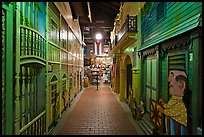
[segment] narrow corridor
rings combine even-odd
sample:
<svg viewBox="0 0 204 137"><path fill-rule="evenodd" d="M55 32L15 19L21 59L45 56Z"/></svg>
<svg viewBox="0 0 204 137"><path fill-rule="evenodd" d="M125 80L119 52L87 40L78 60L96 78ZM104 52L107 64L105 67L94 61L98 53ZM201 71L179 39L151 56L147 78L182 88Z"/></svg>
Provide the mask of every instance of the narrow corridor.
<svg viewBox="0 0 204 137"><path fill-rule="evenodd" d="M138 126L132 117L129 110L125 103L121 103L117 98L117 94L114 94L109 86L101 83L98 90L97 90L96 86L90 86L82 90L82 92L78 94L70 108L65 113L59 121L57 125L50 133L52 135L73 135L71 134L78 135L142 135L143 133L139 128L139 123Z"/></svg>

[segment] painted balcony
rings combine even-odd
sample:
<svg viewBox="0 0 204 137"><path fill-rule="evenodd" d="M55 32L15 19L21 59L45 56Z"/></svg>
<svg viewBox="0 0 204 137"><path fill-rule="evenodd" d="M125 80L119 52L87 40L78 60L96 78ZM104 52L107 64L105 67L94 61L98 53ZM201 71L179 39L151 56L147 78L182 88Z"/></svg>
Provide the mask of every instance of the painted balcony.
<svg viewBox="0 0 204 137"><path fill-rule="evenodd" d="M20 56L21 62L22 64L29 63L38 63L44 65L45 65L46 61L46 39L37 31L29 27L21 25L20 28L20 52L21 50Z"/></svg>
<svg viewBox="0 0 204 137"><path fill-rule="evenodd" d="M25 126L20 130L20 135L45 135L46 131L46 119L45 115L46 117L46 113L45 111L43 112Z"/></svg>
<svg viewBox="0 0 204 137"><path fill-rule="evenodd" d="M110 51L111 50L117 45L117 36L115 34L115 37L112 42L111 45Z"/></svg>
<svg viewBox="0 0 204 137"><path fill-rule="evenodd" d="M137 35L137 16L131 16L127 15L127 18L119 31L115 40L117 41L113 44L112 48L113 47L109 54L111 56L120 49L120 50L124 50L125 49L129 46L134 42L136 41Z"/></svg>

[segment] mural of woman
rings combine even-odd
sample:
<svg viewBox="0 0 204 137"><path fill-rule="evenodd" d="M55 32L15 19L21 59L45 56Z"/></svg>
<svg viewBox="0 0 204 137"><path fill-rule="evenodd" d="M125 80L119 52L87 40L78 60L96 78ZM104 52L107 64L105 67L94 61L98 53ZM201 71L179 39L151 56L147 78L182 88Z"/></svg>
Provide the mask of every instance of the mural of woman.
<svg viewBox="0 0 204 137"><path fill-rule="evenodd" d="M160 109L160 112L165 114L167 117L167 127L166 125L167 133L170 135L183 135L187 134L187 112L186 107L183 101L183 97L185 93L187 80L187 76L185 72L180 70L171 70L169 74L168 80L169 82L169 92L171 96L171 97L168 102L169 103L165 103L162 98L159 101L163 107L163 109Z"/></svg>

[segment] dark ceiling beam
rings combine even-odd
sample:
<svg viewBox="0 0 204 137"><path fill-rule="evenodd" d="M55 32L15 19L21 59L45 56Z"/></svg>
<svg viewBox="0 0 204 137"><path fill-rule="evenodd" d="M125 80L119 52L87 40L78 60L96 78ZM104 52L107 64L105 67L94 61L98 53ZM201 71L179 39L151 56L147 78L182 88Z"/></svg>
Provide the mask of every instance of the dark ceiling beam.
<svg viewBox="0 0 204 137"><path fill-rule="evenodd" d="M103 40L105 41L109 41L110 37L110 33L112 30L114 26L114 20L116 16L119 12L120 4L120 2L90 2L91 5L90 5L92 16L92 23L90 23L88 16L88 9L87 2L70 2L76 4L72 4L72 10L74 10L76 15L79 15L79 21L83 36L84 40L84 43L88 46L93 46L95 40L95 36L96 32L101 32L103 36ZM88 31L84 29L84 26L90 28L90 30ZM81 13L82 11L83 9L83 13Z"/></svg>
<svg viewBox="0 0 204 137"><path fill-rule="evenodd" d="M108 3L104 2L100 2L101 6L106 9L110 9L114 11L114 15L116 12L119 13L119 10L120 6L116 6L115 3L113 6L113 2Z"/></svg>
<svg viewBox="0 0 204 137"><path fill-rule="evenodd" d="M119 8L118 9L120 8L120 2L110 2L111 4Z"/></svg>
<svg viewBox="0 0 204 137"><path fill-rule="evenodd" d="M77 12L79 16L85 16L84 10L81 4L81 2L71 2L72 4L75 8L75 9Z"/></svg>
<svg viewBox="0 0 204 137"><path fill-rule="evenodd" d="M114 24L113 24L108 21L103 22L105 23L94 23L96 22L91 23L89 22L85 23L81 23L81 27L86 26L86 27L95 28L113 28Z"/></svg>
<svg viewBox="0 0 204 137"><path fill-rule="evenodd" d="M95 14L104 16L109 17L111 18L116 17L117 14L112 10L107 8L105 8L101 6L96 5L93 9L92 7L92 12Z"/></svg>
<svg viewBox="0 0 204 137"><path fill-rule="evenodd" d="M91 11L90 2L87 2L88 10L88 17L90 21L91 24L92 22L92 15Z"/></svg>
<svg viewBox="0 0 204 137"><path fill-rule="evenodd" d="M73 12L75 13L72 13L74 18L77 18L78 16L85 17L86 16L85 11L81 3L82 2L70 2L70 6L72 11Z"/></svg>

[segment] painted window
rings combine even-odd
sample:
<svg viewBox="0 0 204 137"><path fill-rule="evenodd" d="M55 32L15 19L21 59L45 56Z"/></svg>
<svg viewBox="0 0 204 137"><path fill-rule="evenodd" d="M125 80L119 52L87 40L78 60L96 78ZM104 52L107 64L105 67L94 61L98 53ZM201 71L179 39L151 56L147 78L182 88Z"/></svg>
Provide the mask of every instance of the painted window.
<svg viewBox="0 0 204 137"><path fill-rule="evenodd" d="M163 2L159 2L159 4L157 6L157 21L160 21L163 17L164 19L165 13L165 3Z"/></svg>
<svg viewBox="0 0 204 137"><path fill-rule="evenodd" d="M67 47L67 31L68 29L67 24L64 18L62 16L62 23L61 36L61 46L66 49Z"/></svg>
<svg viewBox="0 0 204 137"><path fill-rule="evenodd" d="M68 51L71 51L71 43L72 37L72 33L69 27L68 29Z"/></svg>
<svg viewBox="0 0 204 137"><path fill-rule="evenodd" d="M38 29L37 29L39 33L41 33L45 38L46 34L45 32L46 30L46 7L44 2L37 2L35 3L39 3L38 8L39 9L38 12Z"/></svg>
<svg viewBox="0 0 204 137"><path fill-rule="evenodd" d="M51 41L55 43L57 43L58 35L58 26L52 18L51 21Z"/></svg>
<svg viewBox="0 0 204 137"><path fill-rule="evenodd" d="M21 18L20 21L21 25L24 25L32 28L37 30L39 32L45 37L45 33L46 23L45 18L46 20L46 7L44 2L21 2L20 5L20 14Z"/></svg>
<svg viewBox="0 0 204 137"><path fill-rule="evenodd" d="M55 97L57 92L57 77L55 76L53 76L51 80L51 101L54 106L55 101Z"/></svg>
<svg viewBox="0 0 204 137"><path fill-rule="evenodd" d="M183 53L179 54L173 54L169 55L168 62L169 62L168 67L169 65L169 70L176 70L174 69L184 70L185 71L187 66L186 65L186 61L185 63L186 59L186 55Z"/></svg>
<svg viewBox="0 0 204 137"><path fill-rule="evenodd" d="M63 78L62 83L62 90L65 91L66 89L66 75L64 73L62 80Z"/></svg>
<svg viewBox="0 0 204 137"><path fill-rule="evenodd" d="M55 102L55 97L57 90L57 83L53 84L51 86L51 101L53 105Z"/></svg>
<svg viewBox="0 0 204 137"><path fill-rule="evenodd" d="M58 93L59 94L57 90L58 88L57 83L58 85L57 77L55 75L51 78L50 85L50 100L51 102L50 107L51 121L53 122L57 117L58 112L59 100L58 95L59 97Z"/></svg>
<svg viewBox="0 0 204 137"><path fill-rule="evenodd" d="M69 88L73 87L72 86L72 74L70 74L69 81Z"/></svg>

